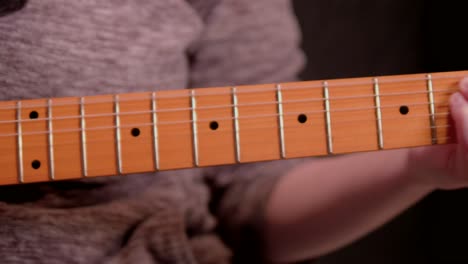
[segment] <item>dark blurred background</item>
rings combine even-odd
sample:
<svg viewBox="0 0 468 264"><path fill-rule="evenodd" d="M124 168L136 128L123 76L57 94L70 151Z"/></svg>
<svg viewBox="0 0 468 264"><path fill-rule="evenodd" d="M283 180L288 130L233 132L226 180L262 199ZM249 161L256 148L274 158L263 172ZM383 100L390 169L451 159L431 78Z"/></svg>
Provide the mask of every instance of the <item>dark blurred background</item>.
<svg viewBox="0 0 468 264"><path fill-rule="evenodd" d="M460 70L468 70L468 1L374 0L295 0L294 4L303 32L303 47L308 58L308 63L302 75L304 80L350 77ZM468 190L445 192L437 191L383 227L351 245L321 259L318 264L346 263L377 264L395 263L410 264L428 263L433 264L468 263Z"/></svg>

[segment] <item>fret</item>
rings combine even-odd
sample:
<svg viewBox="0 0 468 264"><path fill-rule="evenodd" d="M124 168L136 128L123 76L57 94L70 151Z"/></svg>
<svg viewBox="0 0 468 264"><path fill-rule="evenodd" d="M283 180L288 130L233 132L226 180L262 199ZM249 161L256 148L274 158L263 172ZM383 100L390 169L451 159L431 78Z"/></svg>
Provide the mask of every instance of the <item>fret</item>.
<svg viewBox="0 0 468 264"><path fill-rule="evenodd" d="M86 127L85 134L86 132L87 174L88 177L92 177L100 175L115 175L119 173L116 160L117 155L116 146L116 138L115 111L114 96L110 95L100 95L98 96L89 96L85 98L86 102L85 109L87 114L84 116Z"/></svg>
<svg viewBox="0 0 468 264"><path fill-rule="evenodd" d="M221 165L228 164L232 164L236 162L236 150L233 114L232 91L231 87L211 87L197 90L196 104L197 122L197 138L198 144L199 166Z"/></svg>
<svg viewBox="0 0 468 264"><path fill-rule="evenodd" d="M18 158L18 182L20 183L24 183L24 168L23 149L23 145L22 124L22 102L18 101L16 106L17 110L17 114L16 118L17 122L17 138Z"/></svg>
<svg viewBox="0 0 468 264"><path fill-rule="evenodd" d="M251 162L277 159L281 157L280 146L278 139L280 137L278 125L276 91L275 85L271 84L266 85L244 86L240 86L236 88L237 93L238 125L242 130L238 131L241 136L240 145L242 162ZM251 92L253 90L257 91L255 93Z"/></svg>
<svg viewBox="0 0 468 264"><path fill-rule="evenodd" d="M452 94L459 91L459 87L458 83L462 78L443 78L449 75L454 75L454 73L431 73L431 81L433 89L434 105L434 116L435 130L436 140L437 144L442 144L453 143L457 139L453 137L453 132L451 128L452 125L450 116L446 114L450 112L450 108L448 103ZM465 71L466 76L468 76L468 71ZM432 137L434 133L431 131ZM436 92L438 91L445 91L443 92Z"/></svg>
<svg viewBox="0 0 468 264"><path fill-rule="evenodd" d="M353 78L342 80L332 80L328 81L329 93L329 104L331 121L330 123L333 130L333 154L339 154L366 151L378 150L378 133L376 125L376 118L374 90L371 78Z"/></svg>
<svg viewBox="0 0 468 264"><path fill-rule="evenodd" d="M239 119L238 98L237 93L237 89L236 87L232 87L232 100L233 108L234 120L234 124L235 142L236 146L235 150L236 154L236 162L239 163L241 162L241 149L240 138Z"/></svg>
<svg viewBox="0 0 468 264"><path fill-rule="evenodd" d="M331 125L330 101L329 92L329 86L327 81L323 81L323 95L324 99L325 117L326 128L327 146L327 150L328 154L334 154L333 147L333 140Z"/></svg>
<svg viewBox="0 0 468 264"><path fill-rule="evenodd" d="M160 169L163 170L170 169L189 168L194 166L193 144L191 106L190 91L186 89L182 90L170 91L163 91L157 92L158 118L158 142Z"/></svg>
<svg viewBox="0 0 468 264"><path fill-rule="evenodd" d="M283 127L284 135L284 140L286 147L286 158L294 158L321 155L327 155L326 129L324 109L323 89L321 89L322 83L319 81L311 81L309 82L302 82L286 83L281 85L281 91L283 114L284 123ZM311 88L309 87L319 87L317 88Z"/></svg>
<svg viewBox="0 0 468 264"><path fill-rule="evenodd" d="M382 124L382 117L380 99L380 90L378 78L373 78L374 90L375 103L376 113L377 126L378 134L378 146L380 150L384 149L383 133Z"/></svg>
<svg viewBox="0 0 468 264"><path fill-rule="evenodd" d="M20 173L19 154L18 141L19 143L18 122L17 118L18 114L17 108L18 102L16 101L10 101L8 102L0 102L0 167L1 171L0 176L0 184L15 184L20 183L19 179Z"/></svg>
<svg viewBox="0 0 468 264"><path fill-rule="evenodd" d="M54 149L53 128L53 122L52 103L52 99L48 99L47 101L48 123L48 135L49 155L49 174L50 180L55 180L55 172L54 153Z"/></svg>
<svg viewBox="0 0 468 264"><path fill-rule="evenodd" d="M286 158L285 138L284 133L284 122L283 103L283 99L281 88L281 84L277 84L276 87L276 92L278 111L278 122L280 137L280 144L281 158Z"/></svg>
<svg viewBox="0 0 468 264"><path fill-rule="evenodd" d="M83 177L82 162L81 136L82 132L80 125L81 121L80 110L80 98L54 98L53 101L47 103L48 109L48 115L50 131L53 136L49 138L49 154L52 153L53 158L51 158L50 167L53 167L53 173L49 173L50 180L55 180L74 179ZM53 152L50 151L51 147Z"/></svg>
<svg viewBox="0 0 468 264"><path fill-rule="evenodd" d="M437 144L437 131L435 115L435 105L433 87L432 76L433 75L430 74L426 75L427 81L427 88L429 104L430 119L431 133L432 143L433 145Z"/></svg>
<svg viewBox="0 0 468 264"><path fill-rule="evenodd" d="M36 99L34 100L23 100L21 103L21 122L22 144L22 153L24 164L24 169L23 182L26 183L49 181L50 177L49 146L48 120L47 105L47 100L43 99Z"/></svg>
<svg viewBox="0 0 468 264"><path fill-rule="evenodd" d="M81 96L80 101L80 128L81 148L81 156L82 176L84 177L88 177L87 154L87 147L86 128L86 124L85 113L86 115L85 108L85 98Z"/></svg>
<svg viewBox="0 0 468 264"><path fill-rule="evenodd" d="M191 105L191 115L192 121L191 119L192 127L192 132L193 150L194 166L197 167L199 166L199 160L198 143L197 122L196 102L195 91L193 88L190 93Z"/></svg>
<svg viewBox="0 0 468 264"><path fill-rule="evenodd" d="M115 136L116 134L115 140L117 159L116 158L117 164L118 174L123 174L122 165L121 135L120 118L120 112L119 95L115 95L114 98L114 104L115 124Z"/></svg>
<svg viewBox="0 0 468 264"><path fill-rule="evenodd" d="M153 120L154 116L153 107L153 95L150 93L133 93L131 94L123 94L119 95L119 119L120 127L119 131L120 135L121 154L122 166L122 174L147 172L155 169L154 136Z"/></svg>
<svg viewBox="0 0 468 264"><path fill-rule="evenodd" d="M426 76L422 74L417 74L406 76L396 76L392 77L388 76L380 77L380 93L388 96L381 96L382 124L386 132L383 136L385 144L385 149L391 149L405 147L413 147L425 145L430 145L432 141L431 130L428 120L428 106L429 102L428 97L428 91L426 81ZM396 82L392 80L401 79L402 81Z"/></svg>
<svg viewBox="0 0 468 264"><path fill-rule="evenodd" d="M155 170L159 171L160 170L159 159L159 149L158 145L159 137L158 139L157 114L157 113L156 92L152 92L151 111L152 109L152 124L153 130L152 128L153 134L153 153Z"/></svg>

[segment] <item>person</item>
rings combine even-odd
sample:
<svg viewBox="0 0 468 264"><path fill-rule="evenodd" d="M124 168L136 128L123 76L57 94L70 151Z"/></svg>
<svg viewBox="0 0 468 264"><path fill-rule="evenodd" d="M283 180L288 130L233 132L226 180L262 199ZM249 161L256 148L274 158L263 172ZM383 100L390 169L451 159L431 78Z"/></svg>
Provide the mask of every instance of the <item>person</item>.
<svg viewBox="0 0 468 264"><path fill-rule="evenodd" d="M315 258L348 244L375 229L434 190L463 188L468 185L466 162L468 115L468 79L460 82L461 91L451 97L451 110L455 121L458 144L357 154L323 159L305 159L115 177L0 187L0 259L2 263L232 263L291 262ZM7 0L0 3L0 100L6 100L66 96L83 96L106 93L120 93L146 90L264 83L295 80L304 60L299 44L299 33L289 0L236 0L104 1L86 0L63 3L55 0Z"/></svg>

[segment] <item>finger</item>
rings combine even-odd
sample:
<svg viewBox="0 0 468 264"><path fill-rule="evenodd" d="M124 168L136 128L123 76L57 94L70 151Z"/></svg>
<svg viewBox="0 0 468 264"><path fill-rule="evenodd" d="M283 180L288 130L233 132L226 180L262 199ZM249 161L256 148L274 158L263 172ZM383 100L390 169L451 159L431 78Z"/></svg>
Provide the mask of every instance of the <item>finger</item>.
<svg viewBox="0 0 468 264"><path fill-rule="evenodd" d="M468 150L468 104L464 96L460 93L456 93L451 96L450 101L450 105L452 116L454 120L455 124L455 128L457 140L457 148L455 160L454 160L457 165L455 169L457 170L457 175L463 175L465 169L464 167L466 154Z"/></svg>
<svg viewBox="0 0 468 264"><path fill-rule="evenodd" d="M468 77L467 77L462 80L461 80L459 84L460 88L460 92L461 92L465 99L468 99Z"/></svg>
<svg viewBox="0 0 468 264"><path fill-rule="evenodd" d="M462 94L457 92L451 96L450 101L450 107L451 113L455 123L455 128L458 143L465 145L468 143L468 105L467 101Z"/></svg>

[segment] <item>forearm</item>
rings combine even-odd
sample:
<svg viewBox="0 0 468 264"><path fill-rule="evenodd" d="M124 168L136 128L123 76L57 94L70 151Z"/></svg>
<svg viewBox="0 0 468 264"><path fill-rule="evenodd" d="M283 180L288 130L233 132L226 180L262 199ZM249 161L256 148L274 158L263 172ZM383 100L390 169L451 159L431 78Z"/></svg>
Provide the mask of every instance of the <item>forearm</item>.
<svg viewBox="0 0 468 264"><path fill-rule="evenodd" d="M343 246L375 229L432 191L432 185L416 181L407 168L409 150L400 150L365 153L312 161L304 164L294 169L279 182L271 197L266 210L266 228L267 254L273 261L289 261L318 256Z"/></svg>

